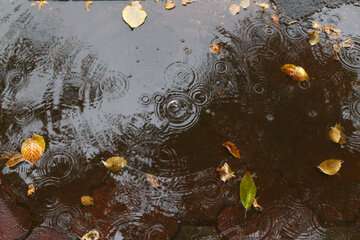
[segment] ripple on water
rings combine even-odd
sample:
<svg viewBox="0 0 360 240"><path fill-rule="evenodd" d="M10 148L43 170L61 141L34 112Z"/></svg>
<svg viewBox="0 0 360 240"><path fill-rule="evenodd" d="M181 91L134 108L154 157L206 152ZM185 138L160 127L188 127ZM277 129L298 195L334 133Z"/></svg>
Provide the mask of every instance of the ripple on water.
<svg viewBox="0 0 360 240"><path fill-rule="evenodd" d="M338 54L340 62L342 63L344 67L348 69L353 71L360 72L360 37L351 37L353 44L351 47L345 48L341 48Z"/></svg>
<svg viewBox="0 0 360 240"><path fill-rule="evenodd" d="M170 89L176 90L185 89L189 88L197 79L197 73L194 69L193 67L188 64L181 62L174 62L167 66L164 73L166 82L167 84L167 88Z"/></svg>

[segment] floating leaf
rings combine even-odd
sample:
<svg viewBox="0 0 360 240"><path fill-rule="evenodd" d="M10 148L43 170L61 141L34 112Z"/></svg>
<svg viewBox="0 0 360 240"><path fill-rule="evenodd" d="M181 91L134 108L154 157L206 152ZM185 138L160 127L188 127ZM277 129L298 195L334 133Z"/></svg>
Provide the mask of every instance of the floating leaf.
<svg viewBox="0 0 360 240"><path fill-rule="evenodd" d="M211 53L215 54L219 54L222 48L222 46L218 43L211 43L209 47Z"/></svg>
<svg viewBox="0 0 360 240"><path fill-rule="evenodd" d="M93 2L92 0L85 0L84 5L85 10L88 12L90 11L92 6Z"/></svg>
<svg viewBox="0 0 360 240"><path fill-rule="evenodd" d="M217 172L218 171L220 175L220 179L224 182L225 182L229 180L234 177L235 177L235 175L231 168L230 167L227 163L223 163L225 164L221 167L217 168Z"/></svg>
<svg viewBox="0 0 360 240"><path fill-rule="evenodd" d="M240 184L240 199L242 204L246 210L247 210L252 206L256 196L256 191L257 191L255 183L251 174L249 173L251 172L246 172L244 176L242 178Z"/></svg>
<svg viewBox="0 0 360 240"><path fill-rule="evenodd" d="M138 27L144 23L146 18L147 18L147 14L145 10L143 8L139 1L135 1L131 2L123 9L122 14L123 20L133 29Z"/></svg>
<svg viewBox="0 0 360 240"><path fill-rule="evenodd" d="M311 31L308 33L309 37L309 44L313 46L314 45L318 44L320 41L320 33L317 31Z"/></svg>
<svg viewBox="0 0 360 240"><path fill-rule="evenodd" d="M36 189L34 185L35 184L30 184L29 186L28 184L27 195L27 196L31 196L35 193Z"/></svg>
<svg viewBox="0 0 360 240"><path fill-rule="evenodd" d="M84 206L93 206L94 204L94 200L91 196L85 195L86 196L81 196L81 204Z"/></svg>
<svg viewBox="0 0 360 240"><path fill-rule="evenodd" d="M267 3L256 3L256 5L258 5L262 10L263 11L267 10L268 8L269 10L270 5Z"/></svg>
<svg viewBox="0 0 360 240"><path fill-rule="evenodd" d="M168 10L174 9L176 6L176 4L174 0L166 0L164 6L165 9Z"/></svg>
<svg viewBox="0 0 360 240"><path fill-rule="evenodd" d="M305 81L309 80L309 77L306 71L302 67L294 65L295 64L285 64L281 67L281 71L283 72L294 79L294 80L299 81Z"/></svg>
<svg viewBox="0 0 360 240"><path fill-rule="evenodd" d="M43 9L48 3L47 0L37 0L33 3L31 4L33 5L37 5L39 10Z"/></svg>
<svg viewBox="0 0 360 240"><path fill-rule="evenodd" d="M278 15L274 14L271 16L271 18L272 20L275 25L279 26L280 24L280 19Z"/></svg>
<svg viewBox="0 0 360 240"><path fill-rule="evenodd" d="M323 30L328 36L328 37L332 38L336 38L340 37L341 31L340 29L336 28L337 27L331 24L328 24L323 26Z"/></svg>
<svg viewBox="0 0 360 240"><path fill-rule="evenodd" d="M312 28L316 30L321 30L322 28L321 24L319 22L315 21L313 21L312 24Z"/></svg>
<svg viewBox="0 0 360 240"><path fill-rule="evenodd" d="M11 168L14 167L25 160L22 155L23 154L17 153L19 154L16 154L9 158L9 160L5 163L7 167Z"/></svg>
<svg viewBox="0 0 360 240"><path fill-rule="evenodd" d="M250 5L250 0L240 0L240 4L239 2L240 7L244 8L245 9L249 7Z"/></svg>
<svg viewBox="0 0 360 240"><path fill-rule="evenodd" d="M223 143L223 145L229 152L233 156L238 159L240 159L240 151L236 145L232 142L231 141L227 141Z"/></svg>
<svg viewBox="0 0 360 240"><path fill-rule="evenodd" d="M159 181L157 177L151 174L146 174L146 178L148 182L149 182L152 187L156 188L160 187L160 185Z"/></svg>
<svg viewBox="0 0 360 240"><path fill-rule="evenodd" d="M317 167L322 171L322 172L328 175L334 175L338 173L342 166L343 161L342 160L334 159L329 159L324 161Z"/></svg>
<svg viewBox="0 0 360 240"><path fill-rule="evenodd" d="M241 9L240 6L240 5L232 3L229 7L229 10L230 14L235 15L239 13Z"/></svg>
<svg viewBox="0 0 360 240"><path fill-rule="evenodd" d="M100 235L98 231L96 230L92 230L90 231L81 237L81 240L98 240L100 239Z"/></svg>
<svg viewBox="0 0 360 240"><path fill-rule="evenodd" d="M256 198L255 198L252 205L253 205L253 206L256 210L261 211L263 210L263 207L258 203Z"/></svg>
<svg viewBox="0 0 360 240"><path fill-rule="evenodd" d="M341 144L341 145L346 143L346 141L345 136L343 132L344 130L340 123L339 125L337 122L334 127L330 127L329 134L329 139L335 143Z"/></svg>
<svg viewBox="0 0 360 240"><path fill-rule="evenodd" d="M30 138L26 139L23 143L21 147L21 153L24 159L29 162L29 163L34 164L41 158L45 150L46 146L44 138L39 135L35 134Z"/></svg>
<svg viewBox="0 0 360 240"><path fill-rule="evenodd" d="M192 3L192 0L181 0L182 5L185 6L188 4Z"/></svg>
<svg viewBox="0 0 360 240"><path fill-rule="evenodd" d="M127 160L123 157L115 156L110 158L105 161L102 161L102 162L106 168L113 172L117 172L124 168L127 164Z"/></svg>

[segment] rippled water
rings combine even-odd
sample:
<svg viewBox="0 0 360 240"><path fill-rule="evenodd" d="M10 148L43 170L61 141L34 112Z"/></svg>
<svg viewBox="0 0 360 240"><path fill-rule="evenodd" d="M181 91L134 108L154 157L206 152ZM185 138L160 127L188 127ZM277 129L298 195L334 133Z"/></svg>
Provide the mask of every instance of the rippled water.
<svg viewBox="0 0 360 240"><path fill-rule="evenodd" d="M47 149L42 159L34 166L23 163L12 169L3 166L1 174L0 211L0 239L72 239L76 239L92 229L97 229L103 239L125 239L226 240L319 239L360 240L360 26L360 5L356 2L327 7L319 3L317 11L304 10L304 17L295 21L288 13L288 6L280 1L264 12L254 4L234 17L228 11L229 1L206 0L195 2L185 7L179 5L173 11L164 11L160 4L150 1L142 3L150 16L144 25L132 32L123 22L120 13L126 2L95 2L91 11L86 12L82 2L51 2L41 11L27 1L2 1L0 9L0 150L2 154L19 151L22 140L36 133L46 137ZM259 201L265 209L261 212L249 211L246 218L240 205L238 188L240 177L247 169L255 172ZM313 20L326 24L334 24L342 30L342 38L352 38L353 45L336 53L332 49L337 40L321 34L320 44L309 46L307 33ZM293 82L281 73L280 68L286 62L302 66L308 71L311 81L303 83ZM345 161L339 176L325 177L315 167L327 158L339 158ZM128 166L118 174L109 174L100 162L115 154L127 157ZM342 148L327 140L328 128L339 122L344 126L347 143ZM226 183L220 181L216 168L225 161L231 165L238 177ZM221 145L227 140L234 141L241 149L241 160L234 160ZM82 195L94 196L95 207L84 207L79 203ZM220 43L223 49L219 55L210 53L210 43ZM26 194L28 184L34 184L36 191L30 198ZM149 175L157 180L158 186L151 185ZM279 15L279 23L273 20L273 14Z"/></svg>

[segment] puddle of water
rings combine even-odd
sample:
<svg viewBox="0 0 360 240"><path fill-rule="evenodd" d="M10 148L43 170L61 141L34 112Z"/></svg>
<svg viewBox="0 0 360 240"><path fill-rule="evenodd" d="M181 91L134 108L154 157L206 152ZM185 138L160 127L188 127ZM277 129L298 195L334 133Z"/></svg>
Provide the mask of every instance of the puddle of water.
<svg viewBox="0 0 360 240"><path fill-rule="evenodd" d="M206 0L165 12L160 5L149 1L143 3L152 18L133 32L121 21L120 11L126 2L95 2L91 12L85 12L81 2L67 3L51 2L41 12L26 1L7 1L0 10L0 76L0 152L17 152L23 139L37 133L45 136L48 146L43 158L32 168L24 162L13 169L4 167L1 174L2 188L0 207L6 209L6 226L21 224L25 231L8 231L5 236L24 236L28 239L41 239L56 234L56 239L72 239L96 228L104 239L355 239L360 237L359 157L360 141L359 79L360 67L360 28L355 22L360 20L359 7L351 4L319 9L314 13L299 21L294 22L278 2L279 13L272 9L262 13L255 4L235 17L228 14L229 1ZM259 200L264 208L264 212L249 211L246 220L238 198L239 179L246 169L256 172ZM335 41L321 34L320 44L310 46L307 41L312 19L324 24L334 24L342 30L343 36L352 38L353 46L334 54L333 47ZM279 71L284 63L293 63L304 67L310 75L310 82L294 83ZM329 177L321 175L315 166L327 158L339 158L345 161L340 176ZM128 167L119 174L109 174L100 162L113 155L122 155L128 159ZM347 143L342 147L332 144L326 137L328 128L338 122L344 125ZM226 183L220 182L216 167L227 161L235 171L237 177ZM25 222L14 219L6 203L14 201L31 214ZM221 145L229 139L241 148L241 161L232 159ZM96 206L81 208L79 198L83 195L93 195ZM223 50L217 55L209 53L209 45L215 42L223 43ZM36 185L36 193L31 197L25 196L28 184ZM148 179L149 174L154 175L158 186L152 186ZM272 13L280 16L279 25L272 20ZM214 15L208 17L210 9Z"/></svg>

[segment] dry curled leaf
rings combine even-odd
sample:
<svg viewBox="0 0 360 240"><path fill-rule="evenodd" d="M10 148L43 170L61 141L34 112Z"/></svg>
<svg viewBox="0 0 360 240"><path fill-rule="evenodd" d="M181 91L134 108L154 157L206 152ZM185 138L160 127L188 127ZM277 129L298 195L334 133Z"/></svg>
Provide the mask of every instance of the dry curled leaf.
<svg viewBox="0 0 360 240"><path fill-rule="evenodd" d="M240 4L239 2L240 7L244 8L245 9L249 7L250 5L250 0L240 0Z"/></svg>
<svg viewBox="0 0 360 240"><path fill-rule="evenodd" d="M94 200L91 196L85 195L83 196L81 196L80 201L81 199L81 204L84 206L93 206L94 204Z"/></svg>
<svg viewBox="0 0 360 240"><path fill-rule="evenodd" d="M147 14L145 10L143 8L139 1L132 1L123 9L122 14L123 20L133 29L138 27L144 23L146 18L147 18Z"/></svg>
<svg viewBox="0 0 360 240"><path fill-rule="evenodd" d="M15 154L9 158L9 159L5 164L6 166L10 168L14 167L25 160L22 155L23 154L17 153L19 154Z"/></svg>
<svg viewBox="0 0 360 240"><path fill-rule="evenodd" d="M281 71L288 75L289 76L293 79L297 81L305 81L309 80L309 77L307 73L303 67L297 66L293 64L285 64L281 67Z"/></svg>
<svg viewBox="0 0 360 240"><path fill-rule="evenodd" d="M334 159L329 159L324 161L317 167L322 171L322 172L328 175L334 175L338 173L342 166L343 161L342 160Z"/></svg>
<svg viewBox="0 0 360 240"><path fill-rule="evenodd" d="M223 143L223 146L228 150L231 155L238 159L240 159L240 151L236 145L235 143L234 145L234 143L230 141L227 141Z"/></svg>
<svg viewBox="0 0 360 240"><path fill-rule="evenodd" d="M34 185L35 184L30 184L29 186L28 184L27 195L27 196L31 196L35 193L36 189Z"/></svg>
<svg viewBox="0 0 360 240"><path fill-rule="evenodd" d="M251 172L246 172L242 178L240 184L240 199L243 206L247 211L253 204L253 203L255 200L257 189L255 183L251 174L249 173Z"/></svg>
<svg viewBox="0 0 360 240"><path fill-rule="evenodd" d="M280 25L280 19L278 15L275 14L274 13L271 17L273 23L278 26Z"/></svg>
<svg viewBox="0 0 360 240"><path fill-rule="evenodd" d="M253 205L253 206L256 210L261 211L263 210L263 207L258 203L256 198L255 198L252 205Z"/></svg>
<svg viewBox="0 0 360 240"><path fill-rule="evenodd" d="M240 6L240 5L232 3L229 7L229 10L230 14L235 15L239 13L241 9Z"/></svg>
<svg viewBox="0 0 360 240"><path fill-rule="evenodd" d="M337 27L331 24L327 24L323 26L323 30L328 36L328 37L332 38L336 38L340 37L341 31L340 29L336 28Z"/></svg>
<svg viewBox="0 0 360 240"><path fill-rule="evenodd" d="M150 185L155 188L158 188L160 185L159 181L157 177L151 174L146 174L146 178Z"/></svg>
<svg viewBox="0 0 360 240"><path fill-rule="evenodd" d="M81 239L82 240L98 240L100 239L100 235L98 231L96 230L92 230L82 236Z"/></svg>
<svg viewBox="0 0 360 240"><path fill-rule="evenodd" d="M85 0L84 5L85 10L88 12L90 11L92 6L93 2L92 0Z"/></svg>
<svg viewBox="0 0 360 240"><path fill-rule="evenodd" d="M262 10L263 11L264 11L270 8L270 5L267 3L256 3L256 5L260 7Z"/></svg>
<svg viewBox="0 0 360 240"><path fill-rule="evenodd" d="M317 31L311 31L308 33L309 39L309 41L308 39L310 45L312 46L318 44L320 41L320 33Z"/></svg>
<svg viewBox="0 0 360 240"><path fill-rule="evenodd" d="M346 143L345 135L344 134L344 130L340 123L338 123L334 125L336 126L330 127L329 133L329 139L335 143L337 143L341 145Z"/></svg>
<svg viewBox="0 0 360 240"><path fill-rule="evenodd" d="M45 150L46 146L45 140L42 136L35 134L30 138L26 139L23 143L21 147L21 153L24 159L29 162L29 163L34 164L39 160L40 160Z"/></svg>
<svg viewBox="0 0 360 240"><path fill-rule="evenodd" d="M106 168L113 172L117 172L124 168L127 164L127 160L123 157L116 156L114 157L109 158L105 161L102 161L102 162Z"/></svg>
<svg viewBox="0 0 360 240"><path fill-rule="evenodd" d="M174 9L176 6L176 4L174 0L166 0L164 6L165 9L168 10Z"/></svg>
<svg viewBox="0 0 360 240"><path fill-rule="evenodd" d="M224 182L225 182L235 177L235 175L231 168L230 167L227 163L223 163L225 164L221 167L217 168L217 172L218 171L220 175L220 179Z"/></svg>
<svg viewBox="0 0 360 240"><path fill-rule="evenodd" d="M215 54L219 54L221 52L222 46L218 43L211 43L209 47L211 53Z"/></svg>

